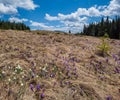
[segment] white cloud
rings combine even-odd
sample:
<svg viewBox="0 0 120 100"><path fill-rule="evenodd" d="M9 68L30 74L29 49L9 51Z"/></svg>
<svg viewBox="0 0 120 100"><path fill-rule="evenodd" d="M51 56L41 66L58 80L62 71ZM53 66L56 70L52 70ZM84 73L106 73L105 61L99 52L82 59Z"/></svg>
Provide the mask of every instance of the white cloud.
<svg viewBox="0 0 120 100"><path fill-rule="evenodd" d="M68 32L70 30L74 33L78 32L78 29L80 33L81 29L82 27L83 29L83 24L78 24L80 25L74 24L76 25L72 26L71 27L69 21L68 23L66 22L65 24L67 25L60 25L60 24L55 26L51 26L44 24L46 23L42 23L31 21L30 20L31 25L29 26L35 27L32 29L37 29L48 30L57 31L61 31ZM72 27L73 30L71 30L71 28ZM81 27L81 28L80 29L80 27Z"/></svg>
<svg viewBox="0 0 120 100"><path fill-rule="evenodd" d="M13 14L18 12L17 8L22 8L28 10L33 10L37 7L39 7L35 4L34 4L33 0L0 0L0 13L5 14Z"/></svg>
<svg viewBox="0 0 120 100"><path fill-rule="evenodd" d="M59 31L63 31L68 32L69 29L70 31L70 27L60 25L52 26L46 25L45 23L41 23L32 21L30 21L31 25L30 26L34 27L33 30L37 29L48 30L57 31L55 30Z"/></svg>
<svg viewBox="0 0 120 100"><path fill-rule="evenodd" d="M57 16L52 16L48 14L45 15L45 19L50 20L48 21L53 21L57 20L61 21L65 20L63 21L67 20L72 21L79 21L82 19L80 18L81 16L94 17L105 16L109 16L120 15L120 0L111 0L109 4L109 5L98 6L96 5L87 9L85 8L78 8L77 11L74 12L66 15L60 13L59 12Z"/></svg>
<svg viewBox="0 0 120 100"><path fill-rule="evenodd" d="M46 14L45 17L47 20L51 21L55 20L59 20L58 17L54 17L49 15L50 14Z"/></svg>
<svg viewBox="0 0 120 100"><path fill-rule="evenodd" d="M18 12L16 8L10 5L5 6L3 3L0 3L0 13L5 14L10 14L17 13Z"/></svg>
<svg viewBox="0 0 120 100"><path fill-rule="evenodd" d="M90 9L82 8L78 8L77 11L76 11L72 13L64 15L66 14L57 13L59 14L56 16L52 16L48 14L45 15L45 19L47 19L49 21L58 21L64 25L64 27L68 27L66 28L70 30L73 32L78 32L82 31L84 25L86 24L87 26L88 22L87 23L88 19L88 15L90 17L96 16L100 16L101 14L101 13L97 8L95 5L94 7L88 8ZM72 31L73 30L75 31Z"/></svg>
<svg viewBox="0 0 120 100"><path fill-rule="evenodd" d="M88 9L88 13L90 14L87 15L91 17L96 16L97 17L102 15L98 8L94 7L92 7Z"/></svg>
<svg viewBox="0 0 120 100"><path fill-rule="evenodd" d="M55 29L58 30L65 29L63 31L67 31L71 30L73 32L75 32L73 33L80 31L78 32L82 31L84 24L88 24L87 23L88 18L84 16L85 17L80 17L81 13L79 13L80 10L84 12L86 10L84 9L79 9L78 12L76 12L69 14L65 15L60 13L59 12L57 16L52 16L48 14L46 14L45 19L49 20L50 21L59 21L62 25L63 23L63 27L61 27L61 29L60 28L58 28L56 29L56 26Z"/></svg>
<svg viewBox="0 0 120 100"><path fill-rule="evenodd" d="M91 17L96 16L100 16L101 14L101 13L98 8L97 6L94 6L87 9L85 8L78 8L76 12L72 14L76 14L78 16L87 16Z"/></svg>
<svg viewBox="0 0 120 100"><path fill-rule="evenodd" d="M96 5L87 9L85 8L78 8L75 12L68 14L64 14L58 13L57 16L52 16L48 14L45 15L45 19L49 21L58 21L64 25L65 28L66 26L66 30L69 29L74 30L74 32L80 32L83 28L84 24L86 24L87 26L88 22L86 21L92 17L108 16L111 16L120 15L120 0L111 0L109 4L110 5L102 5L98 6Z"/></svg>
<svg viewBox="0 0 120 100"><path fill-rule="evenodd" d="M65 15L60 13L59 12L57 16L52 16L48 14L45 15L45 19L49 20L50 21L58 21L56 20L63 21L80 21L81 20L78 14L74 13L69 14Z"/></svg>
<svg viewBox="0 0 120 100"><path fill-rule="evenodd" d="M44 29L48 29L46 30L53 28L53 26L48 26L43 23L36 22L32 21L30 21L31 25L30 26L36 27Z"/></svg>
<svg viewBox="0 0 120 100"><path fill-rule="evenodd" d="M108 15L106 16L119 15L120 17L120 0L111 0L109 5L107 7L103 12L103 14Z"/></svg>
<svg viewBox="0 0 120 100"><path fill-rule="evenodd" d="M105 6L98 6L98 10L102 11L107 8L107 5L103 5Z"/></svg>
<svg viewBox="0 0 120 100"><path fill-rule="evenodd" d="M15 17L12 17L8 19L10 22L18 22L16 23L20 22L20 23L28 21L29 20L24 18L20 19Z"/></svg>
<svg viewBox="0 0 120 100"><path fill-rule="evenodd" d="M90 16L91 17L96 16L100 16L101 14L101 12L99 11L100 10L95 7L92 7L88 9L84 8L78 8L77 11L74 12L66 15L60 13L59 12L57 16L52 16L48 14L45 15L45 19L49 20L50 21L61 20L64 21L62 20L66 21L64 20L75 21L80 21L81 20L80 16Z"/></svg>

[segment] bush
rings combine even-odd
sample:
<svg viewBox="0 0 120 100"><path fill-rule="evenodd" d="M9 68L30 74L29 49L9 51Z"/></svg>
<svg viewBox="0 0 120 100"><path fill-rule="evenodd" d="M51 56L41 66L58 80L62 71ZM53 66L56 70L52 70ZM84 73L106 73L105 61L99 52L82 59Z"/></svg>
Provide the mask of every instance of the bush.
<svg viewBox="0 0 120 100"><path fill-rule="evenodd" d="M106 41L107 38L109 38L109 35L107 34L103 34L105 35L101 38L101 42L102 41L100 45L96 47L99 49L99 54L104 57L104 56L109 55L109 52L111 48L110 46Z"/></svg>

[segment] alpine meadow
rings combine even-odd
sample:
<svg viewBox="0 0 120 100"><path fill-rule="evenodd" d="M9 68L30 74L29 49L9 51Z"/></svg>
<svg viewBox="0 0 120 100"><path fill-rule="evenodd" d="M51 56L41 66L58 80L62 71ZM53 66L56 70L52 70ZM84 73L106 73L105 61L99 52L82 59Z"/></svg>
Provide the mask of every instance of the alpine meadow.
<svg viewBox="0 0 120 100"><path fill-rule="evenodd" d="M0 0L0 100L120 100L120 0Z"/></svg>

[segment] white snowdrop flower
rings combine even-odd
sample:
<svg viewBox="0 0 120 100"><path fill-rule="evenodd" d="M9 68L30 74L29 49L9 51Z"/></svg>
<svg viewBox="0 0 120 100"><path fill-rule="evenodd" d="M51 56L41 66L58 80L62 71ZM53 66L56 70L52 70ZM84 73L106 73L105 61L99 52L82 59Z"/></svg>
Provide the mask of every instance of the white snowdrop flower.
<svg viewBox="0 0 120 100"><path fill-rule="evenodd" d="M26 76L22 75L22 79L23 78Z"/></svg>
<svg viewBox="0 0 120 100"><path fill-rule="evenodd" d="M18 64L18 66L16 67L20 68L22 67Z"/></svg>
<svg viewBox="0 0 120 100"><path fill-rule="evenodd" d="M21 87L22 86L25 84L21 83Z"/></svg>
<svg viewBox="0 0 120 100"><path fill-rule="evenodd" d="M17 70L14 71L17 72Z"/></svg>
<svg viewBox="0 0 120 100"><path fill-rule="evenodd" d="M10 82L11 80L9 77L8 81Z"/></svg>
<svg viewBox="0 0 120 100"><path fill-rule="evenodd" d="M47 68L45 66L42 70L46 72L49 72L45 69Z"/></svg>
<svg viewBox="0 0 120 100"><path fill-rule="evenodd" d="M11 69L10 65L9 67L8 65L8 69Z"/></svg>
<svg viewBox="0 0 120 100"><path fill-rule="evenodd" d="M14 80L16 80L16 77L13 77Z"/></svg>
<svg viewBox="0 0 120 100"><path fill-rule="evenodd" d="M2 71L2 74L5 74L5 71Z"/></svg>
<svg viewBox="0 0 120 100"><path fill-rule="evenodd" d="M37 78L40 76L36 75L36 79Z"/></svg>
<svg viewBox="0 0 120 100"><path fill-rule="evenodd" d="M62 72L59 73L62 74Z"/></svg>

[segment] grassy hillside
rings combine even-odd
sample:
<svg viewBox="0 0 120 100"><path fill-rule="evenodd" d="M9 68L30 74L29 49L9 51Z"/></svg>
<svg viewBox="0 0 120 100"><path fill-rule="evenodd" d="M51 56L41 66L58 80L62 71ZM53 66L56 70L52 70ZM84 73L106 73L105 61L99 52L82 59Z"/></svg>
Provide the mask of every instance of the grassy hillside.
<svg viewBox="0 0 120 100"><path fill-rule="evenodd" d="M109 44L111 48L108 55L104 56L104 57L98 54L99 52L97 46L101 45L101 40L102 39L88 36L78 36L66 34L64 33L44 31L34 31L30 32L6 30L0 30L0 100L120 100L120 40L106 39L107 43Z"/></svg>

